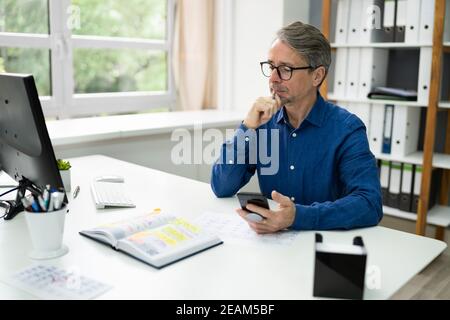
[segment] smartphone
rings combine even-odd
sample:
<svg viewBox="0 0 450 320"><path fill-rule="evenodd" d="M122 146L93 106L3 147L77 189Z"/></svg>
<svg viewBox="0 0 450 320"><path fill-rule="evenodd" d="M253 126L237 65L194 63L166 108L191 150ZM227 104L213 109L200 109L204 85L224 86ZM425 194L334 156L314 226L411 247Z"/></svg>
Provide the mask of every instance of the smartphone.
<svg viewBox="0 0 450 320"><path fill-rule="evenodd" d="M257 206L265 208L270 210L269 205L267 198L263 195L259 193L249 192L240 192L236 194L238 198L242 209L251 212L251 211L246 208L247 203L248 204L253 204Z"/></svg>

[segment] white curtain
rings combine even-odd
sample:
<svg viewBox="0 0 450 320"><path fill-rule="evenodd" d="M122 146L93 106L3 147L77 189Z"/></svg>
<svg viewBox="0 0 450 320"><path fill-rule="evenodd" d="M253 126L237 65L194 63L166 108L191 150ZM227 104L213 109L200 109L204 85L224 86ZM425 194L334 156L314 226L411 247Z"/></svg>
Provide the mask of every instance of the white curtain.
<svg viewBox="0 0 450 320"><path fill-rule="evenodd" d="M175 28L173 58L173 64L175 83L178 95L178 109L185 110L191 110L212 109L216 108L217 104L216 94L217 90L216 81L216 71L217 73L214 32L214 16L215 0L178 0L176 7Z"/></svg>

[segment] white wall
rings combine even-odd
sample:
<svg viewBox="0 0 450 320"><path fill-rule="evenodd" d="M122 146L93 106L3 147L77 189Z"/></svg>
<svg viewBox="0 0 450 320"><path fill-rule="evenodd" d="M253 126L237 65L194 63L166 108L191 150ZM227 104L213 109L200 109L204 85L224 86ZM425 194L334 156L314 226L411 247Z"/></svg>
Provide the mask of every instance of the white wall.
<svg viewBox="0 0 450 320"><path fill-rule="evenodd" d="M232 60L231 90L232 98L230 102L234 110L248 110L258 96L269 95L268 80L261 74L259 62L266 60L268 51L278 29L283 26L283 16L284 0L239 0L234 2L233 15Z"/></svg>
<svg viewBox="0 0 450 320"><path fill-rule="evenodd" d="M248 110L258 96L269 95L268 80L261 74L259 62L267 59L267 54L278 30L285 25L298 20L309 23L310 0L216 0L218 8L216 18L218 30L217 35L219 70L219 108L229 110Z"/></svg>
<svg viewBox="0 0 450 320"><path fill-rule="evenodd" d="M285 25L289 24L296 21L300 21L304 23L309 23L310 15L310 0L284 0L284 16L283 20Z"/></svg>

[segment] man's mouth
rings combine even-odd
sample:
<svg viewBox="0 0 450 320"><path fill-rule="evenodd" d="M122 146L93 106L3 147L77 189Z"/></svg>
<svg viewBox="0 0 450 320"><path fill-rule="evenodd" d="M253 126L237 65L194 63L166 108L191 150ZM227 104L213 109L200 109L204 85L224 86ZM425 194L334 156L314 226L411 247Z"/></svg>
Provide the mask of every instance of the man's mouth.
<svg viewBox="0 0 450 320"><path fill-rule="evenodd" d="M271 89L273 93L278 93L276 94L283 93L287 92L288 91L284 88L273 88Z"/></svg>

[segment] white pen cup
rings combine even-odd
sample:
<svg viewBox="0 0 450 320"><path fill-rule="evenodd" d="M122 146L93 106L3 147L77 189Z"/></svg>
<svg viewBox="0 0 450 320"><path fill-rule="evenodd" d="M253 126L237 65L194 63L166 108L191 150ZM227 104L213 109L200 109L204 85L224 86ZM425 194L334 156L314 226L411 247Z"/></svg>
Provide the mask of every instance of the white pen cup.
<svg viewBox="0 0 450 320"><path fill-rule="evenodd" d="M65 217L68 211L68 205L63 203L63 207L56 211L44 212L35 212L25 211L26 220L32 244L33 249L29 254L30 258L39 260L50 259L62 256L68 252L68 248L63 243Z"/></svg>

